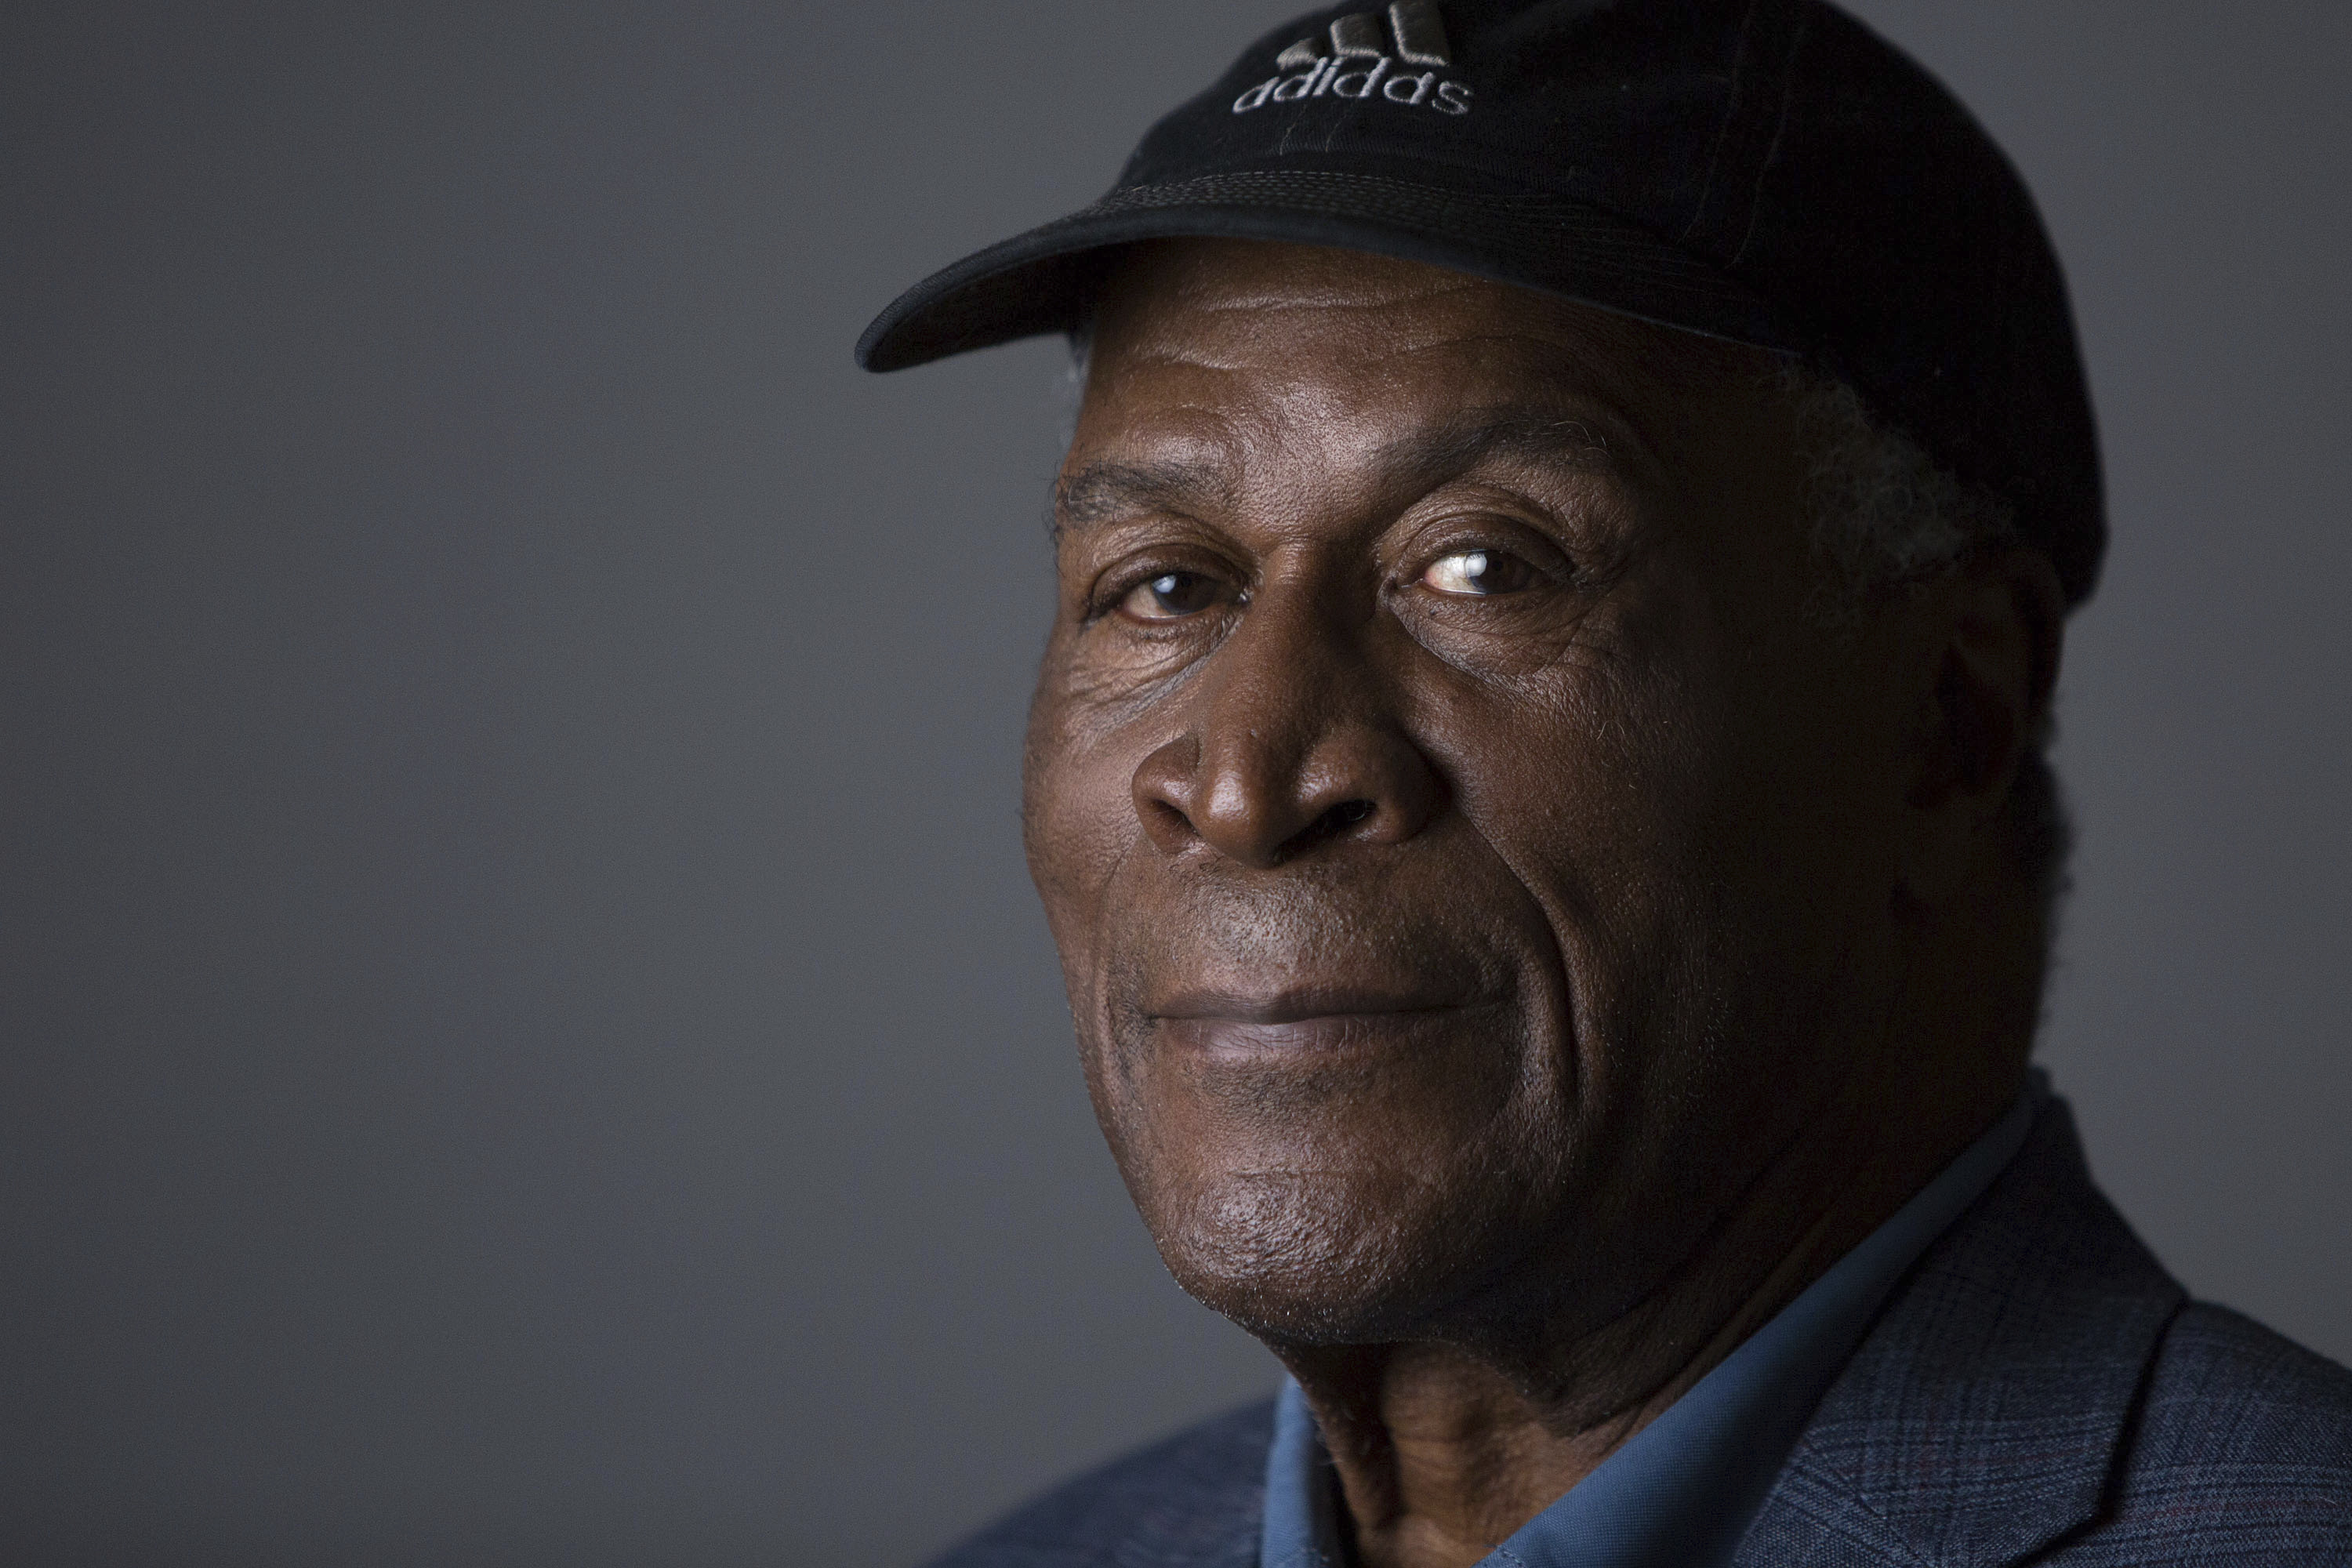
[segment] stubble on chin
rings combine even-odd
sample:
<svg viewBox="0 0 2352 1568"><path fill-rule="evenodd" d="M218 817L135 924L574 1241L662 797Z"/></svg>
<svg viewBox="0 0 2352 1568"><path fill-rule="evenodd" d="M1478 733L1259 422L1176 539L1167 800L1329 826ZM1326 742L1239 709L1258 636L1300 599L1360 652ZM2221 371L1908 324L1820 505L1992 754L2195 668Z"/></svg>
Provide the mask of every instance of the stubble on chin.
<svg viewBox="0 0 2352 1568"><path fill-rule="evenodd" d="M1262 1340L1305 1344L1370 1343L1417 1336L1450 1314L1501 1264L1529 1245L1526 1199L1539 1173L1506 1168L1502 1126L1520 1107L1496 1105L1486 1135L1457 1139L1427 1163L1409 1156L1428 1141L1382 1141L1372 1076L1359 1068L1235 1076L1210 1091L1114 1066L1097 1081L1121 1099L1099 1109L1123 1177L1171 1274L1190 1295Z"/></svg>

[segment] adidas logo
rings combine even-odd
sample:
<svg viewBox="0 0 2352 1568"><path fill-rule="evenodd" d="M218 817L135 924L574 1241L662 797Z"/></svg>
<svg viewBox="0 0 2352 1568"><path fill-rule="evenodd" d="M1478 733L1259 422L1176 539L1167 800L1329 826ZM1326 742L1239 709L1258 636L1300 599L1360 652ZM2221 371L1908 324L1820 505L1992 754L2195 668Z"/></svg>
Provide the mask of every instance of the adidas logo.
<svg viewBox="0 0 2352 1568"><path fill-rule="evenodd" d="M1248 89L1234 101L1233 113L1245 113L1273 102L1290 102L1328 96L1426 107L1444 114L1468 114L1472 90L1465 83L1440 79L1438 68L1450 67L1450 48L1437 5L1431 0L1400 0L1387 8L1385 36L1380 13L1363 13L1341 17L1329 25L1328 54L1321 39L1310 37L1289 45L1275 59L1278 75Z"/></svg>

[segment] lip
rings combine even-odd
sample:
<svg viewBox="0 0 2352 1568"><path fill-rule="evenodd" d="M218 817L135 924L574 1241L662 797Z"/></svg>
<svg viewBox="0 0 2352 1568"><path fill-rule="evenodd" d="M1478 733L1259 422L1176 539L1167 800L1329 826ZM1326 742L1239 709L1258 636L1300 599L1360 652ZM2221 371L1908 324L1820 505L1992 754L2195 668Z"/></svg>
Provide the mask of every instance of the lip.
<svg viewBox="0 0 2352 1568"><path fill-rule="evenodd" d="M1462 1026L1475 1013L1492 1010L1496 1004L1351 990L1320 989L1254 996L1194 993L1169 999L1147 1016L1162 1041L1187 1054L1234 1062L1322 1061L1339 1057L1418 1055L1457 1042Z"/></svg>
<svg viewBox="0 0 2352 1568"><path fill-rule="evenodd" d="M1347 986L1305 986L1255 995L1203 989L1175 994L1145 1012L1152 1021L1271 1026L1453 1011L1475 1005L1465 998Z"/></svg>

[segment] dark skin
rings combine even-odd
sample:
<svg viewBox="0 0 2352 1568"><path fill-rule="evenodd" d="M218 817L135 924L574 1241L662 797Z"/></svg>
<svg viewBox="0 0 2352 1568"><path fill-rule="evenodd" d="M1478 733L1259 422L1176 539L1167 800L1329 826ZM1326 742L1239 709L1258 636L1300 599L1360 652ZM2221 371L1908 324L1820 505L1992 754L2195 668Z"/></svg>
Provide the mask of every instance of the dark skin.
<svg viewBox="0 0 2352 1568"><path fill-rule="evenodd" d="M1103 297L1086 395L1057 494L1059 605L1027 736L1024 817L1032 868L1060 950L1094 1104L1129 1187L1178 1281L1266 1342L1303 1385L1337 1465L1358 1554L1379 1568L1474 1563L1602 1461L1985 1130L2019 1092L2039 997L2042 914L2014 855L2009 794L2051 693L2063 605L2046 558L2010 549L1826 616L1800 495L1809 453L1762 356L1446 271L1361 255L1245 242L1179 241L1134 252Z"/></svg>

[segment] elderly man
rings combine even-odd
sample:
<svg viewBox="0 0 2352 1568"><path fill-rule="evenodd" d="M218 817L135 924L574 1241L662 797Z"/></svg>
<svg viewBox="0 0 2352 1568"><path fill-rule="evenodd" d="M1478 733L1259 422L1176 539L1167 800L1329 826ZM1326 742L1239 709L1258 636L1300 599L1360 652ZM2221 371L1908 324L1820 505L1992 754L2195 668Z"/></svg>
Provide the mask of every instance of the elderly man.
<svg viewBox="0 0 2352 1568"><path fill-rule="evenodd" d="M1224 79L1156 127L1103 203L953 267L893 304L860 346L878 370L1040 331L1069 331L1086 360L1085 396L1055 500L1059 601L1027 740L1026 831L1102 1127L1174 1277L1267 1343L1293 1374L1282 1395L1067 1486L950 1557L950 1563L1325 1566L2352 1562L2352 1376L2220 1308L2189 1303L2090 1184L2066 1110L2028 1070L2065 836L2044 748L2065 612L2091 591L2105 538L2095 446L2061 277L2023 187L1965 111L1908 60L1816 0L1468 0L1318 13L1260 40Z"/></svg>

